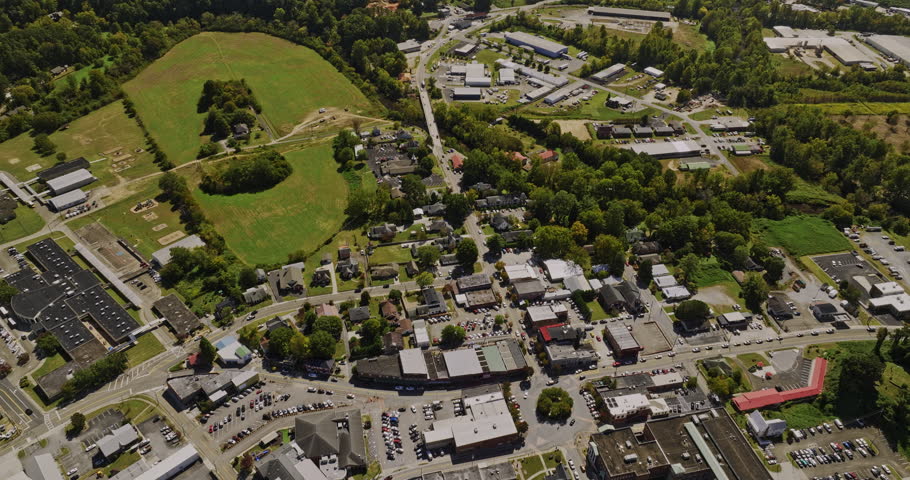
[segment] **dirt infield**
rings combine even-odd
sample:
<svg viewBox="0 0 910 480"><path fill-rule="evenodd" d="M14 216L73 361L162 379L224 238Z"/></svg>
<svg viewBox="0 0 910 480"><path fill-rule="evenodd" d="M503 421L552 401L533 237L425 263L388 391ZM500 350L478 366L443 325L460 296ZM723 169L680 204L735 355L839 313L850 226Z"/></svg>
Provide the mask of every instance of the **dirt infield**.
<svg viewBox="0 0 910 480"><path fill-rule="evenodd" d="M183 231L176 231L162 237L158 239L158 243L162 245L167 245L176 241L180 239L186 235Z"/></svg>
<svg viewBox="0 0 910 480"><path fill-rule="evenodd" d="M158 217L157 213L151 212L148 213L143 215L143 219L150 222L156 220Z"/></svg>
<svg viewBox="0 0 910 480"><path fill-rule="evenodd" d="M152 230L156 232L160 231L168 227L166 223L162 223L153 227Z"/></svg>

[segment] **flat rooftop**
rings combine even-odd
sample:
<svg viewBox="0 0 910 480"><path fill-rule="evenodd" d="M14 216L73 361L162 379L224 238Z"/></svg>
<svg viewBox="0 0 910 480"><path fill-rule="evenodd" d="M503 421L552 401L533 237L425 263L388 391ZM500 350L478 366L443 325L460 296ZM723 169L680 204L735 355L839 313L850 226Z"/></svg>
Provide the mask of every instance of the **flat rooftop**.
<svg viewBox="0 0 910 480"><path fill-rule="evenodd" d="M202 326L198 318L174 293L169 295L154 302L153 306L158 312L162 314L167 322L178 336L185 336Z"/></svg>

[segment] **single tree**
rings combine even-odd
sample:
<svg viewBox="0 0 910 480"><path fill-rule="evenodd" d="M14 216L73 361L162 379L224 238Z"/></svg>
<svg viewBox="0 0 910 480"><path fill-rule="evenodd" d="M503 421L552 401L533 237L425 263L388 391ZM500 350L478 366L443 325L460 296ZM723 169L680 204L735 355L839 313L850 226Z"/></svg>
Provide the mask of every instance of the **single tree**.
<svg viewBox="0 0 910 480"><path fill-rule="evenodd" d="M200 358L203 362L207 364L211 364L215 359L217 355L217 350L211 342L207 338L203 337L200 340Z"/></svg>
<svg viewBox="0 0 910 480"><path fill-rule="evenodd" d="M360 305L362 306L366 306L370 304L371 296L369 292L370 291L365 290L361 292L360 301Z"/></svg>
<svg viewBox="0 0 910 480"><path fill-rule="evenodd" d="M456 251L456 257L460 265L466 268L473 267L474 263L478 260L479 255L476 243L471 238L465 238L459 244Z"/></svg>
<svg viewBox="0 0 910 480"><path fill-rule="evenodd" d="M414 279L418 286L422 288L427 286L432 285L435 279L431 273L427 272L421 272Z"/></svg>
<svg viewBox="0 0 910 480"><path fill-rule="evenodd" d="M651 260L644 260L639 264L638 275L639 281L646 286L650 284L653 279L653 265Z"/></svg>
<svg viewBox="0 0 910 480"><path fill-rule="evenodd" d="M767 298L770 289L765 281L759 274L753 273L748 275L741 288L741 296L745 302L747 307L754 312L760 311L761 306Z"/></svg>
<svg viewBox="0 0 910 480"><path fill-rule="evenodd" d="M75 412L71 417L71 421L69 427L70 432L74 434L78 434L84 429L86 421L85 415L79 412Z"/></svg>
<svg viewBox="0 0 910 480"><path fill-rule="evenodd" d="M309 342L309 348L311 357L321 359L325 359L332 358L335 352L336 340L326 332L322 331L316 331L308 338Z"/></svg>
<svg viewBox="0 0 910 480"><path fill-rule="evenodd" d="M465 329L459 326L450 324L443 329L441 335L441 339L444 344L448 346L455 346L459 345L464 341L466 334Z"/></svg>

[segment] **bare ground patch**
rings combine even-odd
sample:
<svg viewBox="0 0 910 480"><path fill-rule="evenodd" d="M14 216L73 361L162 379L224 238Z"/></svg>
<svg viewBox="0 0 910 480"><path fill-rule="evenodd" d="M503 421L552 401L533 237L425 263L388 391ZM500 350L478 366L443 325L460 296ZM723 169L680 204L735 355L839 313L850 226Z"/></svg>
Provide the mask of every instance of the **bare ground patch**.
<svg viewBox="0 0 910 480"><path fill-rule="evenodd" d="M582 141L591 139L590 133L586 126L589 121L585 120L555 120L554 122L560 126L562 132L566 133L570 133Z"/></svg>

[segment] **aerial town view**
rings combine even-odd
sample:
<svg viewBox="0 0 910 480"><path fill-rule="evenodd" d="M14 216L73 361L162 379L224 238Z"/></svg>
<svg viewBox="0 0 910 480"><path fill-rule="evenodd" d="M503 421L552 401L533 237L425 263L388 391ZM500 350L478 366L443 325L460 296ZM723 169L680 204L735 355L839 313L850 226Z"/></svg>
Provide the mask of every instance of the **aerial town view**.
<svg viewBox="0 0 910 480"><path fill-rule="evenodd" d="M910 0L266 0L0 0L0 474L1 480L896 480L910 475Z"/></svg>

